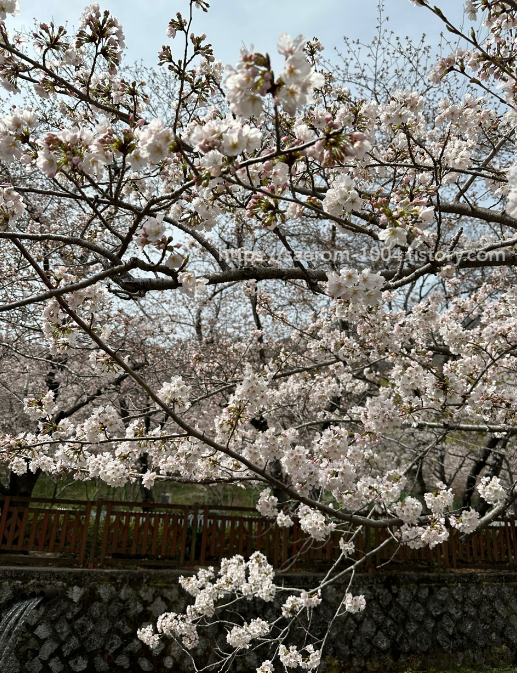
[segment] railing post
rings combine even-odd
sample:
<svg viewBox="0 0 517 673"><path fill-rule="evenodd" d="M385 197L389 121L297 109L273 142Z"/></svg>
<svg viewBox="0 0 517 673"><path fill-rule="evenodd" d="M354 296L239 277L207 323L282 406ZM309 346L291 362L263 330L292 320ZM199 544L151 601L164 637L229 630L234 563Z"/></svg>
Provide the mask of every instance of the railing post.
<svg viewBox="0 0 517 673"><path fill-rule="evenodd" d="M203 508L203 522L201 542L200 557L200 565L203 566L205 562L206 553L208 530L209 507L206 504Z"/></svg>
<svg viewBox="0 0 517 673"><path fill-rule="evenodd" d="M113 507L112 502L108 501L107 506L106 516L104 520L104 527L102 539L100 558L101 565L104 562L107 549L109 533L111 513ZM135 531L135 536L137 536L139 532Z"/></svg>
<svg viewBox="0 0 517 673"><path fill-rule="evenodd" d="M198 518L198 506L196 503L194 506L192 525L191 547L190 554L190 560L189 567L194 567L195 563L195 558L197 538Z"/></svg>
<svg viewBox="0 0 517 673"><path fill-rule="evenodd" d="M93 533L88 565L88 568L93 568L95 560L96 549L101 515L103 504L103 499L98 499L96 503L96 514Z"/></svg>
<svg viewBox="0 0 517 673"><path fill-rule="evenodd" d="M79 553L78 565L82 567L84 566L84 562L87 540L89 529L89 524L91 512L91 503L89 500L86 507L85 516Z"/></svg>
<svg viewBox="0 0 517 673"><path fill-rule="evenodd" d="M516 530L515 525L516 527L516 522L515 515L511 514L509 517L510 536L510 540L512 552L513 562L513 569L517 571L517 549Z"/></svg>
<svg viewBox="0 0 517 673"><path fill-rule="evenodd" d="M9 512L9 507L11 503L11 498L8 494L3 500L4 502L2 508L2 517L0 520L0 549L2 549L5 530L5 525L7 521L7 515Z"/></svg>
<svg viewBox="0 0 517 673"><path fill-rule="evenodd" d="M457 557L457 535L454 529L450 534L451 559L451 566L454 570L458 568Z"/></svg>
<svg viewBox="0 0 517 673"><path fill-rule="evenodd" d="M188 524L189 512L189 506L185 505L183 509L183 524L181 533L180 548L180 565L184 564L186 557L186 544ZM178 524L179 526L179 519Z"/></svg>
<svg viewBox="0 0 517 673"><path fill-rule="evenodd" d="M3 541L5 530L7 518L10 506L10 500L11 500L10 496L6 496L3 503L2 511L2 515L0 521L0 550L3 546Z"/></svg>
<svg viewBox="0 0 517 673"><path fill-rule="evenodd" d="M364 551L365 555L370 553L372 551L371 536L371 532L369 528L365 524L364 529ZM366 566L369 573L373 573L374 564L373 557L369 556L366 562Z"/></svg>

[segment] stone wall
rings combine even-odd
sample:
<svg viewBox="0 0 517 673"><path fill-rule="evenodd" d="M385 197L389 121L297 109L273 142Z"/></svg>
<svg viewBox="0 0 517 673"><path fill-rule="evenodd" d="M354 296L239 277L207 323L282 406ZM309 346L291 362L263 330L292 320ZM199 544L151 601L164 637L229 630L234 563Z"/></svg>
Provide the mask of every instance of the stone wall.
<svg viewBox="0 0 517 673"><path fill-rule="evenodd" d="M517 573L478 573L420 574L381 574L356 576L353 593L364 593L367 600L366 612L337 618L326 648L321 672L338 673L345 671L390 671L479 664L510 664L517 661ZM177 582L180 573L173 571L134 571L34 569L2 568L0 572L0 611L3 617L23 592L53 586L61 590L61 597L40 604L32 613L20 634L15 653L0 673L67 673L84 671L88 673L137 673L141 671L183 673L193 669L176 645L166 641L155 654L136 638L136 629L167 610L183 611L188 598ZM313 627L322 634L343 594L346 583L327 588L324 602L318 609ZM212 628L207 630L196 653L202 662L214 661L213 646L225 633ZM235 660L230 672L253 673L260 662L253 652L245 659ZM263 603L245 603L245 618L275 614L274 608ZM318 581L317 576L291 575L285 578L286 585L310 588Z"/></svg>

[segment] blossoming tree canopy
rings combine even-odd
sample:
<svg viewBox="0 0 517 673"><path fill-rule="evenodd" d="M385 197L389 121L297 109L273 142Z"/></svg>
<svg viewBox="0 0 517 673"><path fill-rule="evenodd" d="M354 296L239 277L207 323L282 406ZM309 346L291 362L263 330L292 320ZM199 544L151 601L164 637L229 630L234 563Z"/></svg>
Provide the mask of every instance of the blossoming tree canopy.
<svg viewBox="0 0 517 673"><path fill-rule="evenodd" d="M3 492L27 496L41 473L80 480L99 479L115 487L137 479L149 490L157 480L202 483L233 483L259 490L258 511L286 528L298 517L301 529L316 543L341 535L339 567L350 573L367 558L356 552L354 540L361 526L387 528L401 545L433 547L447 539L453 526L468 536L511 508L515 497L517 297L517 170L515 166L517 5L509 0L468 0L464 33L426 0L414 0L408 11L434 12L455 39L455 50L435 63L426 62L428 51L405 46L406 61L391 72L389 40L368 54L380 68L355 72L346 53L335 64L327 60L320 41L279 34L280 71L274 71L269 54L244 49L236 66L223 69L205 35L195 34L196 12L210 9L204 0L193 0L162 29L168 42L158 50L158 70L143 70L124 63L124 31L116 18L95 3L85 8L75 33L53 23L40 23L28 34L11 31L8 16L18 11L17 1L0 3L0 82L6 92L0 124L0 197L2 362L0 458L11 474ZM247 559L237 556L182 582L195 601L184 614L168 613L139 634L152 647L165 633L188 649L196 647L199 625L217 617L220 606L257 596L269 603L278 593L269 561L260 552ZM303 648L289 641L289 625L318 609L321 585L312 592L290 592L276 621L234 622L222 658L253 648L264 654L259 673L272 672L278 661L287 669L317 670L323 645L308 638ZM354 613L366 606L350 587L339 610ZM367 74L385 72L384 82Z"/></svg>

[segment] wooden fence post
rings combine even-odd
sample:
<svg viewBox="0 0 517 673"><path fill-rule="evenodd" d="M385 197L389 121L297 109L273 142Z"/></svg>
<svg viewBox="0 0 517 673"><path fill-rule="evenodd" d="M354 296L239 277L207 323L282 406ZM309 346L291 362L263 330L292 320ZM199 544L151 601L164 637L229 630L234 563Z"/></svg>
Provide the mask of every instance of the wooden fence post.
<svg viewBox="0 0 517 673"><path fill-rule="evenodd" d="M112 510L112 502L108 501L107 506L106 516L104 520L104 528L102 538L100 558L99 560L102 565L104 561L107 549L109 533L111 512ZM138 533L135 529L135 540L138 536Z"/></svg>
<svg viewBox="0 0 517 673"><path fill-rule="evenodd" d="M362 527L363 535L363 549L365 556L369 553L370 549L369 529L366 525ZM367 567L370 563L370 561L367 561L366 563Z"/></svg>
<svg viewBox="0 0 517 673"><path fill-rule="evenodd" d="M88 501L86 509L81 541L79 553L78 565L82 567L84 566L85 554L88 535L89 529L89 524L91 512L91 507L92 505L90 501Z"/></svg>
<svg viewBox="0 0 517 673"><path fill-rule="evenodd" d="M208 530L209 508L206 504L203 509L203 521L201 542L200 557L200 565L203 566L205 562L206 551Z"/></svg>
<svg viewBox="0 0 517 673"><path fill-rule="evenodd" d="M93 533L91 546L88 565L88 568L93 568L95 559L96 550L100 521L101 513L103 505L103 499L98 499L96 502L96 514Z"/></svg>
<svg viewBox="0 0 517 673"><path fill-rule="evenodd" d="M183 524L181 533L180 552L180 565L184 563L186 556L186 543L188 523L189 513L190 508L186 504L183 509Z"/></svg>
<svg viewBox="0 0 517 673"><path fill-rule="evenodd" d="M9 510L10 506L10 500L11 500L10 496L6 496L3 503L2 510L2 514L0 522L0 550L3 545L3 539L5 531L6 523Z"/></svg>
<svg viewBox="0 0 517 673"><path fill-rule="evenodd" d="M195 563L196 547L197 539L198 517L198 506L199 505L195 504L193 513L192 526L191 545L189 566L190 568L194 567Z"/></svg>
<svg viewBox="0 0 517 673"><path fill-rule="evenodd" d="M513 569L517 571L517 549L516 522L515 515L513 514L509 516L510 530L510 537L513 559Z"/></svg>

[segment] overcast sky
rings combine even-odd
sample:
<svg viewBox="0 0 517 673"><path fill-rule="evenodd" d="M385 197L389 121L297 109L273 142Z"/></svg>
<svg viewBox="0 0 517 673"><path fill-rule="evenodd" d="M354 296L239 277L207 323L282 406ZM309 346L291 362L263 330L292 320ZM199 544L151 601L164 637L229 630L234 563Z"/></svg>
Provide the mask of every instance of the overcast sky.
<svg viewBox="0 0 517 673"><path fill-rule="evenodd" d="M377 16L377 0L256 0L249 2L242 0L210 0L211 7L208 15L197 9L195 34L206 33L214 47L215 56L227 64L235 64L238 59L240 47L254 45L258 51L275 53L278 34L283 31L294 36L301 34L308 38L317 36L326 47L326 55L330 56L332 49L341 45L343 35L368 41L372 39ZM187 0L104 0L99 3L102 9L108 9L120 19L126 35L128 61L143 59L147 65L157 64L156 54L161 44L170 43L165 34L166 25L178 10L185 13L188 7ZM432 43L436 44L443 24L427 10L415 7L407 0L386 0L386 13L390 18L389 27L402 37L408 35L417 39L425 31ZM21 14L14 19L8 16L8 26L31 28L33 18L48 22L53 18L56 23L76 25L86 3L81 0L21 0ZM438 3L450 19L459 23L462 16L462 0Z"/></svg>

